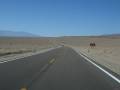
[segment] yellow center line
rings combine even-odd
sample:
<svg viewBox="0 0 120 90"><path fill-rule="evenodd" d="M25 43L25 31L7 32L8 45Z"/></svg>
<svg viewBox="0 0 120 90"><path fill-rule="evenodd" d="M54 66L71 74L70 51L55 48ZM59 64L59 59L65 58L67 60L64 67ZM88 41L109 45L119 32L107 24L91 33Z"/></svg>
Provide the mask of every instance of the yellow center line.
<svg viewBox="0 0 120 90"><path fill-rule="evenodd" d="M56 61L55 58L54 58L50 60L49 63L50 64L52 64ZM29 90L25 87L21 87L23 88L20 88L20 90Z"/></svg>
<svg viewBox="0 0 120 90"><path fill-rule="evenodd" d="M48 62L50 63L48 64L51 64L55 62L55 58L54 58Z"/></svg>
<svg viewBox="0 0 120 90"><path fill-rule="evenodd" d="M24 87L19 90L29 90L25 87Z"/></svg>

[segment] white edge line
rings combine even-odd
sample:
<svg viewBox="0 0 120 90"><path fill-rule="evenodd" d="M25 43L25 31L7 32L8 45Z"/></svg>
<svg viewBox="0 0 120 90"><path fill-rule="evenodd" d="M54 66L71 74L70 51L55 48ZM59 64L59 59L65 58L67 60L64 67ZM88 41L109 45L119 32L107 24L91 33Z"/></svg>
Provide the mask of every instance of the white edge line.
<svg viewBox="0 0 120 90"><path fill-rule="evenodd" d="M96 64L92 61L83 55L79 53L82 57L95 66L101 70L109 76L119 83L120 83L120 80L116 77L114 76L104 69ZM77 51L77 53L78 53L78 52Z"/></svg>
<svg viewBox="0 0 120 90"><path fill-rule="evenodd" d="M0 61L0 64L9 62L13 61L27 57L35 55L40 54L53 50L61 47L62 46L57 46L59 47L45 49L40 51L39 53L34 54L26 56L25 56L18 58L14 59L14 58L11 60Z"/></svg>

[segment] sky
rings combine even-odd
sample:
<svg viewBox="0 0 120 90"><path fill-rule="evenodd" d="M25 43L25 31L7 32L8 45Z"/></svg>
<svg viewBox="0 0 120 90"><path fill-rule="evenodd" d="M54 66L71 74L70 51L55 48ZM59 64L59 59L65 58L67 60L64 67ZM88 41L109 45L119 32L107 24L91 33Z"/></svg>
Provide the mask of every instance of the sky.
<svg viewBox="0 0 120 90"><path fill-rule="evenodd" d="M22 31L31 33L42 36L76 36L83 35L81 36L88 35L100 35L105 34L120 33L120 0L0 0L0 30Z"/></svg>

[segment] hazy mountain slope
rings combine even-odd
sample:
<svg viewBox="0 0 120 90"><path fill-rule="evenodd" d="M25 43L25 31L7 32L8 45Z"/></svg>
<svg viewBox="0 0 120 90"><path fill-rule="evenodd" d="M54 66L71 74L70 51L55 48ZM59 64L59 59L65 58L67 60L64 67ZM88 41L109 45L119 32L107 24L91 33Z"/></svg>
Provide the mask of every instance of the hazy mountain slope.
<svg viewBox="0 0 120 90"><path fill-rule="evenodd" d="M27 32L22 32L10 31L6 31L0 30L0 36L7 37L5 36L10 37L33 37L38 36Z"/></svg>

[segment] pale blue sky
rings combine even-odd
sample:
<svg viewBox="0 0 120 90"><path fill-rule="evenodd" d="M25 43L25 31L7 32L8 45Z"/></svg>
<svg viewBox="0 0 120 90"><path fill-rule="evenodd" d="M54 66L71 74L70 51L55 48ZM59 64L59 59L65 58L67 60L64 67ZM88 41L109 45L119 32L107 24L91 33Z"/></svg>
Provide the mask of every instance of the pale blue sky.
<svg viewBox="0 0 120 90"><path fill-rule="evenodd" d="M0 30L5 30L20 31L24 31L28 32L42 36L55 36L74 35L99 35L103 34L120 33L120 0L0 0Z"/></svg>

